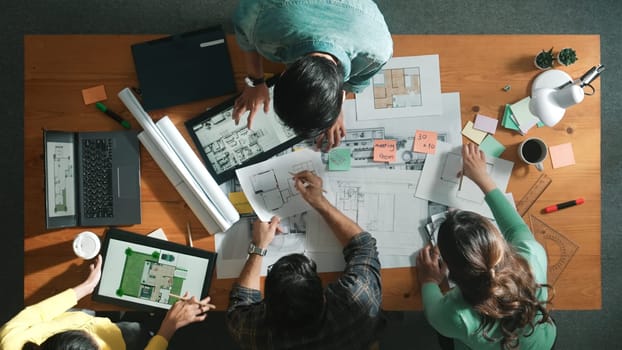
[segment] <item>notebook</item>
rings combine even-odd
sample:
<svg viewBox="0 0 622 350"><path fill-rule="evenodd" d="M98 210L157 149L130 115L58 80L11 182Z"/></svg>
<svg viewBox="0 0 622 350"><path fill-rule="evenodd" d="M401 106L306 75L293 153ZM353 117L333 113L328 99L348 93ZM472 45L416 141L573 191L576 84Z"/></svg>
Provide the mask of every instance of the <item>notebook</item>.
<svg viewBox="0 0 622 350"><path fill-rule="evenodd" d="M46 228L53 228L83 226L112 226L137 224L141 222L140 191L140 161L139 146L136 131L82 132L44 131L46 206Z"/></svg>
<svg viewBox="0 0 622 350"><path fill-rule="evenodd" d="M132 52L139 84L140 93L143 107L147 110L152 110L181 104L212 97L225 95L236 91L234 77L224 33L220 25L200 30L166 37L159 39L132 45Z"/></svg>

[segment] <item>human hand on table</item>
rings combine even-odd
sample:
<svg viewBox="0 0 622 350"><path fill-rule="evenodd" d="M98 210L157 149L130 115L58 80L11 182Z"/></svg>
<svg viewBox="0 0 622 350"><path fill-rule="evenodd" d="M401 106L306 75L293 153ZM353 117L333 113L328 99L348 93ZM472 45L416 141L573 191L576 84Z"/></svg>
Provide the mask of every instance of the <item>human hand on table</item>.
<svg viewBox="0 0 622 350"><path fill-rule="evenodd" d="M280 218L277 216L273 216L270 222L264 222L257 220L253 222L252 235L252 240L255 245L256 246L263 249L267 249L267 248L274 238L276 234L282 232L280 225Z"/></svg>
<svg viewBox="0 0 622 350"><path fill-rule="evenodd" d="M486 163L486 154L475 144L464 144L462 149L463 167L462 171L457 176L466 176L475 182L485 194L496 188L496 185L490 176L487 172Z"/></svg>
<svg viewBox="0 0 622 350"><path fill-rule="evenodd" d="M232 117L236 125L238 125L241 117L247 110L249 113L247 120L247 128L251 128L253 119L262 106L264 113L268 113L270 108L270 100L269 91L267 85L264 83L253 87L245 86L245 87L241 95L235 100Z"/></svg>

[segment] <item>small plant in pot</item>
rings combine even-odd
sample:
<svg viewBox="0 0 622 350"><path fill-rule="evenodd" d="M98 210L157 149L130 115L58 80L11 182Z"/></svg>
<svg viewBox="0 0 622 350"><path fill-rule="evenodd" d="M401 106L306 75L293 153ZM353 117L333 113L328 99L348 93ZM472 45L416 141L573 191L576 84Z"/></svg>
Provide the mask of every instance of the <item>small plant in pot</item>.
<svg viewBox="0 0 622 350"><path fill-rule="evenodd" d="M535 56L534 62L536 67L543 70L547 69L552 68L553 64L554 57L553 52L553 48L551 48L551 49L547 51L543 50Z"/></svg>
<svg viewBox="0 0 622 350"><path fill-rule="evenodd" d="M558 53L557 60L561 65L567 66L572 64L578 60L575 49L570 48L564 48Z"/></svg>

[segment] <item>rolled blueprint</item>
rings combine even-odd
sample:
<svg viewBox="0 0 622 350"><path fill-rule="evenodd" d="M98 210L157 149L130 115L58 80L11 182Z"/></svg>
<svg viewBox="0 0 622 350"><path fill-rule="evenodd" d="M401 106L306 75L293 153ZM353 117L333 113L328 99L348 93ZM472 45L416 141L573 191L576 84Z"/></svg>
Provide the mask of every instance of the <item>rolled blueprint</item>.
<svg viewBox="0 0 622 350"><path fill-rule="evenodd" d="M167 117L163 118L165 121L156 125L145 111L129 89L125 88L118 95L121 100L143 128L143 132L139 135L139 139L181 195L209 233L224 232L239 219L239 215L231 203L212 177L202 165L196 155Z"/></svg>

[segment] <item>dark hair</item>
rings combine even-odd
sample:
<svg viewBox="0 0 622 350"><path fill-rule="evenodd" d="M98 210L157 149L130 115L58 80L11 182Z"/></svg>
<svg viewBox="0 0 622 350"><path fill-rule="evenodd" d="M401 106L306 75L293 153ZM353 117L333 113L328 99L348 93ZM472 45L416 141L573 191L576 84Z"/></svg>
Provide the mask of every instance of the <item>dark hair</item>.
<svg viewBox="0 0 622 350"><path fill-rule="evenodd" d="M449 277L459 287L463 297L481 317L481 324L477 331L482 331L485 338L490 341L500 341L503 349L519 348L519 335L530 335L538 324L549 322L550 316L546 306L551 301L540 302L536 296L537 290L543 287L552 288L548 285L536 283L528 262L509 245L495 226L487 219L476 213L457 210L448 213L446 221L441 225L438 235L438 245L442 258L449 268ZM497 339L491 338L488 333L498 321L503 338ZM535 324L534 322L538 315L543 316ZM523 333L524 327L528 332Z"/></svg>
<svg viewBox="0 0 622 350"><path fill-rule="evenodd" d="M22 346L22 350L99 350L99 346L87 332L80 330L71 330L58 333L45 340L42 344L38 345L32 342L28 342Z"/></svg>
<svg viewBox="0 0 622 350"><path fill-rule="evenodd" d="M321 280L316 271L316 263L302 254L292 254L280 258L271 268L265 280L265 296L264 300L266 307L267 320L274 329L290 333L309 329L316 325L322 317L324 308L324 296Z"/></svg>
<svg viewBox="0 0 622 350"><path fill-rule="evenodd" d="M310 138L315 136L332 126L337 119L341 110L343 95L343 72L341 66L324 57L305 55L287 67L274 86L274 109L276 113L285 124L294 130L296 134L304 138Z"/></svg>

